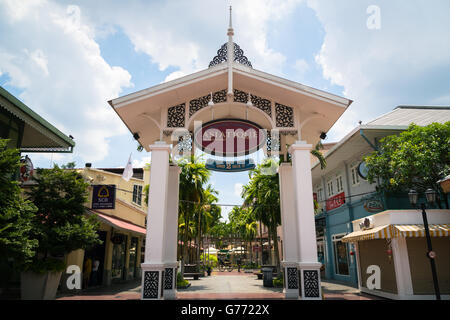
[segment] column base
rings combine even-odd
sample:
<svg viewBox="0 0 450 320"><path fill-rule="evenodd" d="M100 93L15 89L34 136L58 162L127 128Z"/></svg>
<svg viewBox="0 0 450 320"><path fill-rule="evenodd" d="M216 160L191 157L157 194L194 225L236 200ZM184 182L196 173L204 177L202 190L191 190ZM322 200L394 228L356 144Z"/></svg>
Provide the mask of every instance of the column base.
<svg viewBox="0 0 450 320"><path fill-rule="evenodd" d="M282 265L284 269L284 288L283 292L286 299L292 299L296 300L300 298L299 288L298 265L299 264L295 262L291 262L283 261Z"/></svg>
<svg viewBox="0 0 450 320"><path fill-rule="evenodd" d="M175 262L173 263L169 263L165 264L164 287L164 299L169 300L175 300L176 298L176 294L177 268L178 264L179 263Z"/></svg>
<svg viewBox="0 0 450 320"><path fill-rule="evenodd" d="M304 300L322 300L322 294L320 276L320 271L321 263L304 263L300 262L299 265L300 278L300 282L301 286L300 285L301 299Z"/></svg>
<svg viewBox="0 0 450 320"><path fill-rule="evenodd" d="M142 279L141 300L162 300L164 296L164 278L165 268L164 264L152 264L145 263L141 264L142 274Z"/></svg>

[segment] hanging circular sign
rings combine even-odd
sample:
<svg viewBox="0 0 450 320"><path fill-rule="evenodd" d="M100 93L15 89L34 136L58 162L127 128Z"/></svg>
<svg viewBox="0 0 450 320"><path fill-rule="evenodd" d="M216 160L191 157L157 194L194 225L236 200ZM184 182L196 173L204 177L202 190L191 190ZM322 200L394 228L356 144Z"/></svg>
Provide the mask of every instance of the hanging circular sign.
<svg viewBox="0 0 450 320"><path fill-rule="evenodd" d="M266 144L266 131L254 123L248 121L231 119L222 119L216 121L208 122L197 129L194 133L194 142L196 146L206 153L217 156L228 157L234 157L247 155L257 151Z"/></svg>
<svg viewBox="0 0 450 320"><path fill-rule="evenodd" d="M31 160L28 156L26 156L20 160L21 164L20 171L20 178L21 182L25 182L29 180L32 177L34 170L33 164Z"/></svg>
<svg viewBox="0 0 450 320"><path fill-rule="evenodd" d="M360 163L358 167L358 172L359 176L365 180L367 180L368 173L368 169L366 164L364 161Z"/></svg>

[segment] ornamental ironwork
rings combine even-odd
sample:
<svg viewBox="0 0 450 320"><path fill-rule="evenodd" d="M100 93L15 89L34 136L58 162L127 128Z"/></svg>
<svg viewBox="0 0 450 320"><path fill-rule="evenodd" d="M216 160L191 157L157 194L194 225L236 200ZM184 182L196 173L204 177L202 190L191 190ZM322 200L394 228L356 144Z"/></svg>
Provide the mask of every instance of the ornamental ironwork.
<svg viewBox="0 0 450 320"><path fill-rule="evenodd" d="M168 108L168 114L167 127L171 127L176 128L184 127L185 123L185 103L182 103L182 104Z"/></svg>
<svg viewBox="0 0 450 320"><path fill-rule="evenodd" d="M319 298L320 296L319 283L319 275L318 271L314 270L304 270L303 272L304 288L304 292L305 298Z"/></svg>
<svg viewBox="0 0 450 320"><path fill-rule="evenodd" d="M276 118L276 126L279 127L294 127L293 109L294 108L277 103L275 104Z"/></svg>
<svg viewBox="0 0 450 320"><path fill-rule="evenodd" d="M145 271L144 274L144 279L143 298L146 299L157 299L158 297L159 272L157 271Z"/></svg>
<svg viewBox="0 0 450 320"><path fill-rule="evenodd" d="M217 52L217 54L210 63L208 67L214 67L212 66L218 65L226 61L227 61L228 57L227 58L228 49L227 47L228 43L225 43ZM235 43L233 43L234 47L234 61L249 67L252 68L252 64L251 63L245 55L244 57L244 53L240 46Z"/></svg>

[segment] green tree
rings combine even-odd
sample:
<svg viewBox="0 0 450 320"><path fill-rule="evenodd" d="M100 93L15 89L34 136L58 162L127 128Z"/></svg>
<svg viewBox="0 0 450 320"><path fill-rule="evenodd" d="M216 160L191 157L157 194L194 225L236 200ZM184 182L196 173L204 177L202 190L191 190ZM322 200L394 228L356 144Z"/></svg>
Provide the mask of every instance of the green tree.
<svg viewBox="0 0 450 320"><path fill-rule="evenodd" d="M280 259L278 247L278 241L277 228L281 223L280 199L279 188L279 180L278 173L270 175L263 173L268 171L267 168L276 168L278 164L272 159L268 159L249 173L250 181L243 189L244 204L251 207L255 216L260 222L260 233L261 231L261 223L267 226L273 241L277 268L280 269ZM262 249L262 239L260 239L260 244ZM262 263L262 256L261 258L261 265Z"/></svg>
<svg viewBox="0 0 450 320"><path fill-rule="evenodd" d="M397 135L389 136L382 139L377 151L364 158L368 168L368 181L372 183L379 179L379 187L380 191L394 192L404 192L412 188L422 193L429 188L433 189L438 192L442 191L436 182L450 174L450 122L443 124L436 123L423 127L412 124L407 130Z"/></svg>
<svg viewBox="0 0 450 320"><path fill-rule="evenodd" d="M201 208L204 198L204 191L203 187L207 182L210 176L210 171L206 169L205 164L201 162L198 158L192 155L188 158L183 158L177 163L181 168L180 178L179 183L180 187L179 192L180 201L179 220L184 223L184 241L182 259L182 268L184 268L184 264L188 261L188 249L187 244L189 237L189 226L191 221L195 218L194 216ZM197 226L200 229L200 218L197 213L197 218L195 221L199 222Z"/></svg>
<svg viewBox="0 0 450 320"><path fill-rule="evenodd" d="M19 184L14 178L20 168L20 155L18 149L7 149L8 140L0 139L0 250L1 262L5 263L9 260L13 262L12 268L20 267L34 256L38 241L31 238L32 220L37 209L32 202L24 199L21 194L21 190ZM3 268L9 269L5 264ZM4 272L1 273L4 277Z"/></svg>
<svg viewBox="0 0 450 320"><path fill-rule="evenodd" d="M87 200L88 191L88 185L80 174L74 170L64 170L55 165L53 169L38 169L34 179L36 184L28 194L33 203L37 206L38 210L33 220L33 228L32 232L33 238L39 241L37 253L33 262L29 267L34 271L43 271L63 268L62 266L54 263L56 261L51 257L61 257L76 249L85 249L101 243L97 234L98 222L94 216L86 216L84 204Z"/></svg>

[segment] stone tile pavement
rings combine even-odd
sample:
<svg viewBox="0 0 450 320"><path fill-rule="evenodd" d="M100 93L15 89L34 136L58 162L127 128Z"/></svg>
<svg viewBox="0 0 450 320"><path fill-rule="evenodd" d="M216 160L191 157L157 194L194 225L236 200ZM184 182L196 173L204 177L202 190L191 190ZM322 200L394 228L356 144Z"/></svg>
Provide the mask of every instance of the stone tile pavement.
<svg viewBox="0 0 450 320"><path fill-rule="evenodd" d="M213 272L211 276L194 280L187 278L191 284L190 288L177 290L177 298L183 300L187 299L192 300L221 300L244 299L262 299L277 300L284 299L283 288L264 288L262 280L258 280L255 275L243 272L239 273L237 271L229 272ZM80 293L69 295L58 295L57 300L136 300L140 299L140 281L134 281L122 284L115 284L109 287L95 288L84 290ZM360 293L358 289L340 284L327 281L322 281L322 287L325 300L379 300L380 298Z"/></svg>

